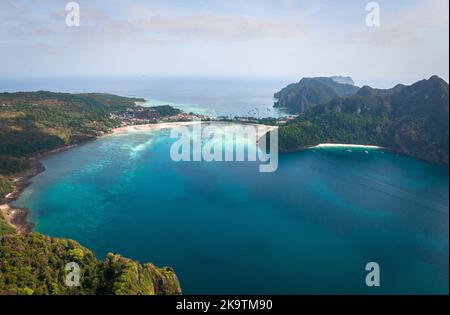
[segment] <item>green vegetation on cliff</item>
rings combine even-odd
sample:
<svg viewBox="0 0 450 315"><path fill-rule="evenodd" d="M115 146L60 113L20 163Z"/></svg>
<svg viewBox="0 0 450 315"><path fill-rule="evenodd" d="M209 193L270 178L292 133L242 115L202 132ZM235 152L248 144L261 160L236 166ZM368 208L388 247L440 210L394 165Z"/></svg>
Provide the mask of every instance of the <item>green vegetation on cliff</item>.
<svg viewBox="0 0 450 315"><path fill-rule="evenodd" d="M169 105L158 105L160 106L156 106L150 107L153 109L161 116L170 116L180 114L182 111Z"/></svg>
<svg viewBox="0 0 450 315"><path fill-rule="evenodd" d="M123 113L130 107L135 106L135 102L141 100L106 94L78 94L56 93L40 91L36 92L0 93L0 156L25 157L91 138L118 125L118 121L110 118L110 113Z"/></svg>
<svg viewBox="0 0 450 315"><path fill-rule="evenodd" d="M135 261L125 258L119 255L115 255L110 253L102 264L102 284L99 293L104 294L127 295L131 294L136 295L174 295L181 294L180 285L175 273L170 267L158 268L149 263L141 265Z"/></svg>
<svg viewBox="0 0 450 315"><path fill-rule="evenodd" d="M333 113L329 112L318 115L307 115L300 117L288 124L279 128L279 148L282 152L290 151L323 143L337 143L368 144L379 143L382 138L382 134L378 131L377 127L381 125L381 120L369 117L356 117L353 115L345 113Z"/></svg>
<svg viewBox="0 0 450 315"><path fill-rule="evenodd" d="M7 223L3 217L3 215L0 211L0 240L4 235L9 234L15 233L15 229L12 226Z"/></svg>
<svg viewBox="0 0 450 315"><path fill-rule="evenodd" d="M410 86L398 85L391 89L385 90L363 87L355 95L344 97L338 97L324 103L316 105L279 128L279 143L281 151L291 151L322 143L346 143L376 145L382 146L407 155L434 163L449 163L449 84L435 75L429 79L420 81Z"/></svg>
<svg viewBox="0 0 450 315"><path fill-rule="evenodd" d="M72 240L52 238L36 233L23 236L6 231L6 235L0 236L0 294L34 294L38 295L57 294L67 294L72 295L76 294L153 295L168 295L181 294L179 282L173 270L169 268L158 268L151 264L142 265L137 262L118 255L108 254L104 261L98 260L93 253L76 242ZM65 284L69 271L64 270L69 262L76 262L80 268L80 285L76 287L70 287ZM0 219L0 233L2 228L2 219Z"/></svg>
<svg viewBox="0 0 450 315"><path fill-rule="evenodd" d="M10 181L5 177L0 175L0 203L3 198L3 197L13 191L13 187Z"/></svg>
<svg viewBox="0 0 450 315"><path fill-rule="evenodd" d="M30 165L25 157L21 157L19 158L11 156L4 155L0 155L0 174L9 175L19 172L25 169Z"/></svg>

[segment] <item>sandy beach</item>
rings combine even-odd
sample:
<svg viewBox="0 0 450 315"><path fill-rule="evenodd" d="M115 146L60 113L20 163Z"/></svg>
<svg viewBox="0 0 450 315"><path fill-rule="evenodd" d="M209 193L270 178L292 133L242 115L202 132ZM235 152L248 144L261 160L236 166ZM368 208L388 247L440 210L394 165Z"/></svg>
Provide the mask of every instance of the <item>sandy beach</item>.
<svg viewBox="0 0 450 315"><path fill-rule="evenodd" d="M186 122L174 122L160 123L150 124L136 125L120 127L113 129L112 134L131 132L157 130L168 129L181 126L188 126L201 123L205 123L204 122L196 121L188 121Z"/></svg>
<svg viewBox="0 0 450 315"><path fill-rule="evenodd" d="M185 122L172 122L151 124L137 125L128 126L120 127L113 129L112 133L106 135L106 136L121 133L144 131L157 130L168 129L177 127L182 126L190 126L199 124L206 125L212 124L219 125L228 125L233 124L229 122L213 121L187 121ZM259 124L249 123L246 125L251 125L257 127L265 132L268 132L279 127ZM240 122L238 124L245 124Z"/></svg>
<svg viewBox="0 0 450 315"><path fill-rule="evenodd" d="M312 148L331 148L336 147L354 148L373 149L383 149L383 147L371 145L367 145L351 144L342 144L326 143L322 143L324 144L319 144L315 146L309 147Z"/></svg>

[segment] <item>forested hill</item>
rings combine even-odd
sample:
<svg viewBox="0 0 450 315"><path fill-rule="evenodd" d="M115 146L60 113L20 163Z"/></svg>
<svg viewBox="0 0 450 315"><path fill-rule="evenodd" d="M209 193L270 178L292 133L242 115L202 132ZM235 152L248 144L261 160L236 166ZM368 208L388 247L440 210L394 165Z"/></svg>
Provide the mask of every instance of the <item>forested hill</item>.
<svg viewBox="0 0 450 315"><path fill-rule="evenodd" d="M84 295L88 294L117 295L174 295L181 294L180 284L174 271L170 268L158 268L151 264L142 264L115 254L108 254L104 261L99 261L91 251L72 240L52 238L36 233L25 235L17 235L2 219L0 213L0 295L8 294L37 295L57 294ZM79 286L68 286L65 282L70 270L66 272L66 265L73 262L79 265L80 271Z"/></svg>
<svg viewBox="0 0 450 315"><path fill-rule="evenodd" d="M279 135L280 150L290 151L321 143L345 143L379 145L413 157L431 162L449 164L449 84L437 76L433 76L429 79L417 82L409 86L398 85L391 89L386 90L363 87L352 96L338 97L326 102L314 106L280 128Z"/></svg>
<svg viewBox="0 0 450 315"><path fill-rule="evenodd" d="M119 122L110 118L110 113L121 113L134 106L136 101L142 101L141 99L129 98L106 94L72 94L40 91L36 92L0 93L0 156L24 157L64 145L76 143L87 138L91 138L116 126Z"/></svg>
<svg viewBox="0 0 450 315"><path fill-rule="evenodd" d="M274 94L275 99L277 100L274 107L285 108L292 113L299 113L307 110L315 106L329 101L334 98L341 96L346 96L355 94L359 88L353 85L353 80L348 77L335 76L330 78L326 77L306 78L301 79L298 83L291 84Z"/></svg>

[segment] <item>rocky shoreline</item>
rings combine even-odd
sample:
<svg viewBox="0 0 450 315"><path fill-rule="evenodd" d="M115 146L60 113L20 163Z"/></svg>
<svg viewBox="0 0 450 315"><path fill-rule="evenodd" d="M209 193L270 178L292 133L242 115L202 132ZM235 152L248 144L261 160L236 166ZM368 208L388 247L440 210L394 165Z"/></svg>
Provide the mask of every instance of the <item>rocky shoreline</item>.
<svg viewBox="0 0 450 315"><path fill-rule="evenodd" d="M15 229L19 235L25 235L31 233L34 226L34 224L27 221L28 214L28 210L25 208L11 208L8 204L0 205L0 213L8 224L15 228Z"/></svg>
<svg viewBox="0 0 450 315"><path fill-rule="evenodd" d="M34 177L45 171L45 167L40 160L44 157L63 152L78 146L92 140L92 139L80 143L69 145L38 154L28 159L30 166L29 168L12 176L12 182L14 189L12 192L5 196L0 204L0 212L8 223L15 228L18 234L22 235L31 233L34 227L34 223L28 221L29 209L25 208L14 208L10 206L11 202L17 200L25 189L31 184Z"/></svg>
<svg viewBox="0 0 450 315"><path fill-rule="evenodd" d="M26 170L15 175L13 179L14 191L4 197L3 203L0 207L1 212L8 223L14 227L19 234L27 234L31 232L34 226L35 225L27 220L29 212L27 208L14 208L10 207L10 203L18 199L20 195L31 183L31 179L35 176L45 171L45 168L38 158L31 158L29 161L30 167Z"/></svg>

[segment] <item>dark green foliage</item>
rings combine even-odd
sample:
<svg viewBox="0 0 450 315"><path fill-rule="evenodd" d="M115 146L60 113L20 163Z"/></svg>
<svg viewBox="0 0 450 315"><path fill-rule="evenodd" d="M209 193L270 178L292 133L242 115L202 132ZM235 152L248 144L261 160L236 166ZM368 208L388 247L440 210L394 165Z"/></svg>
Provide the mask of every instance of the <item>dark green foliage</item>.
<svg viewBox="0 0 450 315"><path fill-rule="evenodd" d="M286 125L281 127L279 131L280 150L289 151L325 142L336 143L346 143L378 145L424 160L437 163L448 163L449 141L449 96L448 83L435 76L427 80L420 81L410 86L398 85L390 90L380 90L364 87L354 96L336 98L326 103L317 105Z"/></svg>
<svg viewBox="0 0 450 315"><path fill-rule="evenodd" d="M8 175L16 173L24 170L28 168L30 166L29 165L28 161L24 158L18 158L10 156L2 155L4 156L0 156L0 174Z"/></svg>
<svg viewBox="0 0 450 315"><path fill-rule="evenodd" d="M13 191L13 187L11 183L8 179L3 176L0 175L0 201L2 200L4 196Z"/></svg>
<svg viewBox="0 0 450 315"><path fill-rule="evenodd" d="M3 217L2 213L0 211L0 240L4 235L9 234L15 233L15 229L10 225L9 225ZM1 182L1 178L0 180Z"/></svg>
<svg viewBox="0 0 450 315"><path fill-rule="evenodd" d="M4 294L94 294L99 284L99 269L98 262L94 255L88 250L82 247L75 241L59 239L54 239L35 233L26 236L22 236L14 234L4 236L0 242L0 292ZM80 287L69 287L65 285L66 272L65 269L66 264L73 261L77 263L81 266ZM83 254L82 258L71 254L73 249L79 249Z"/></svg>
<svg viewBox="0 0 450 315"><path fill-rule="evenodd" d="M142 265L132 260L116 255L109 253L102 265L103 277L103 282L102 293L121 295L174 295L181 294L178 280L174 272L171 268L158 268L151 264L146 264Z"/></svg>
<svg viewBox="0 0 450 315"><path fill-rule="evenodd" d="M87 93L81 94L59 93L44 91L38 91L35 92L0 93L0 99L1 103L18 105L22 104L42 104L53 105L70 104L76 107L81 108L91 107L94 110L102 110L102 108L109 108L109 110L115 110L119 111L135 105L135 102L141 102L145 101L144 99L123 97L115 95L102 93Z"/></svg>
<svg viewBox="0 0 450 315"><path fill-rule="evenodd" d="M40 91L36 92L0 93L0 156L5 155L17 157L27 157L34 154L46 151L94 137L101 133L119 125L117 120L110 118L111 113L119 114L123 113L129 108L135 106L135 102L141 99L126 98L107 94L78 94L56 93Z"/></svg>
<svg viewBox="0 0 450 315"><path fill-rule="evenodd" d="M161 116L171 116L179 114L182 112L180 109L173 108L172 106L168 105L161 105L159 106L153 106L149 108L156 110L155 111Z"/></svg>
<svg viewBox="0 0 450 315"><path fill-rule="evenodd" d="M347 113L331 112L327 112L319 115L312 115L309 117L302 117L291 122L279 129L279 149L282 151L289 151L304 147L312 146L321 143L343 143L362 144L379 143L382 139L382 135L378 129L382 124L381 120L368 117L357 116Z"/></svg>
<svg viewBox="0 0 450 315"><path fill-rule="evenodd" d="M136 262L118 255L109 254L104 262L98 260L93 253L76 242L71 240L52 238L36 233L23 236L15 234L8 234L3 236L0 241L0 294L35 294L39 295L46 294L180 294L181 292L177 278L174 272L168 268L158 268L150 264L142 265ZM70 262L76 262L80 267L80 287L66 287L65 280L68 273L64 267Z"/></svg>
<svg viewBox="0 0 450 315"><path fill-rule="evenodd" d="M369 86L364 86L357 91L356 95L361 96L367 96L371 95L383 97L388 97L392 95L401 91L405 86L406 85L399 84L394 87L389 89L379 89L373 88Z"/></svg>

